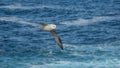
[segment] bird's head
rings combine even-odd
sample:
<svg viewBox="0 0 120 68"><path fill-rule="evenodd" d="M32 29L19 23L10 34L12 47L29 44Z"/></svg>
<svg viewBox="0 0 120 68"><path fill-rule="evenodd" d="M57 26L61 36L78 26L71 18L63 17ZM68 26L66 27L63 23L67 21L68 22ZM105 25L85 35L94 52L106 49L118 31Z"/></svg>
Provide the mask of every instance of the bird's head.
<svg viewBox="0 0 120 68"><path fill-rule="evenodd" d="M54 24L50 24L50 25L52 29L56 29L56 25Z"/></svg>

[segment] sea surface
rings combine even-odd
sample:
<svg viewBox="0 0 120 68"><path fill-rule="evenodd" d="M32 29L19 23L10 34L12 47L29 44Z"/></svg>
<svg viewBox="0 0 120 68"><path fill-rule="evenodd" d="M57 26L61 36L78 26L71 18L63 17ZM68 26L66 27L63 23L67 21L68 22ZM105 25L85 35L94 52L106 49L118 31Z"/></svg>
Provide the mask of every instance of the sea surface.
<svg viewBox="0 0 120 68"><path fill-rule="evenodd" d="M0 0L0 68L120 68L120 0ZM39 22L44 22L48 24L54 24L58 27L57 28L56 30L62 41L63 42L64 50L61 50L55 41L54 38L50 32L43 31L38 28L40 26Z"/></svg>

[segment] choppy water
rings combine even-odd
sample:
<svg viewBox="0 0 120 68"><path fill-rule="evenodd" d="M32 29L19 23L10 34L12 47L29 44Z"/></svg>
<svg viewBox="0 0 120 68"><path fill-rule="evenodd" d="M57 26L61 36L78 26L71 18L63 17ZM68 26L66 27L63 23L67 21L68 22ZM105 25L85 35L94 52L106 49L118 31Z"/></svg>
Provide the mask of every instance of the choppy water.
<svg viewBox="0 0 120 68"><path fill-rule="evenodd" d="M119 68L120 66L120 1L118 0L0 0L0 68ZM41 31L39 29L31 27L30 25L37 26L39 21L50 23L53 23L57 25L57 32L61 38L64 46L64 50L62 52L54 40L54 38L49 32Z"/></svg>

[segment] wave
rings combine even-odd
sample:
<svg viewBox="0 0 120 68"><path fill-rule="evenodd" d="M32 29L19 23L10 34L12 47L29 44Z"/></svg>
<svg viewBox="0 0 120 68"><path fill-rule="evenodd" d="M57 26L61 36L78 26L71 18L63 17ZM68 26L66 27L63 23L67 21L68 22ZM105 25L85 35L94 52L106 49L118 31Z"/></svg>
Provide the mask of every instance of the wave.
<svg viewBox="0 0 120 68"><path fill-rule="evenodd" d="M0 21L4 21L17 23L22 24L29 25L34 27L38 27L39 24L35 23L32 23L24 20L24 19L16 17L0 17Z"/></svg>
<svg viewBox="0 0 120 68"><path fill-rule="evenodd" d="M81 68L79 67L83 68L87 68L91 67L96 68L103 68L101 67L105 68L103 67L108 68L115 68L113 67L118 68L119 68L120 64L119 66L120 62L118 59L110 59L108 60L98 61L97 59L95 62L95 60L88 62L81 62L67 61L58 61L55 63L46 64L42 65L30 65L30 68L58 68L56 67L63 68Z"/></svg>
<svg viewBox="0 0 120 68"><path fill-rule="evenodd" d="M4 8L13 10L16 9L28 10L35 9L42 9L46 8L57 9L70 9L66 7L67 8L63 7L65 8L55 5L56 6L48 5L43 5L31 6L24 6L20 4L13 4L15 5L10 5L0 6L0 8Z"/></svg>
<svg viewBox="0 0 120 68"><path fill-rule="evenodd" d="M60 24L63 24L68 26L79 25L83 26L86 25L94 24L100 22L106 21L106 22L114 20L120 20L120 16L101 16L99 17L94 17L90 19L83 19L81 18L76 20L70 21L60 22Z"/></svg>

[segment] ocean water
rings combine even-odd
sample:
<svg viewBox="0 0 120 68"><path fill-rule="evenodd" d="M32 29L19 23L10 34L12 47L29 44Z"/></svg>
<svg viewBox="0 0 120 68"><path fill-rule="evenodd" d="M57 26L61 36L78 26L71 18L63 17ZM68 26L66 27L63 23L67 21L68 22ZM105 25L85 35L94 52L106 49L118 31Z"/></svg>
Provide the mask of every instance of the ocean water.
<svg viewBox="0 0 120 68"><path fill-rule="evenodd" d="M0 0L0 68L120 68L120 0ZM39 30L40 29L31 27L31 25L37 27L41 24L37 23L40 22L52 23L57 25L57 32L63 42L64 50L61 50L56 43L53 36L48 32Z"/></svg>

